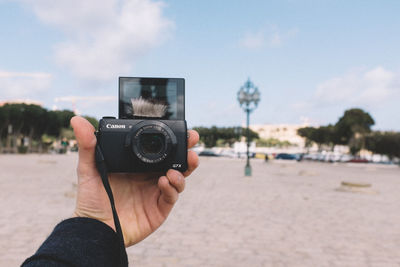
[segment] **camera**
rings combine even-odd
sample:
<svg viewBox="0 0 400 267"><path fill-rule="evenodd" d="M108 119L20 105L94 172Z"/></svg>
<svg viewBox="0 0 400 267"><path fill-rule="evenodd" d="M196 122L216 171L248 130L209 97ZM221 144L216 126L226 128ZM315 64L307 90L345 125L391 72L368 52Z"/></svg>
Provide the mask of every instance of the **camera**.
<svg viewBox="0 0 400 267"><path fill-rule="evenodd" d="M111 117L103 117L99 122L99 127L97 133L97 140L104 157L108 172L126 172L130 173L143 172L162 172L172 168L182 172L187 171L187 127L185 119L185 82L183 78L153 78L131 77L119 77L119 118Z"/></svg>

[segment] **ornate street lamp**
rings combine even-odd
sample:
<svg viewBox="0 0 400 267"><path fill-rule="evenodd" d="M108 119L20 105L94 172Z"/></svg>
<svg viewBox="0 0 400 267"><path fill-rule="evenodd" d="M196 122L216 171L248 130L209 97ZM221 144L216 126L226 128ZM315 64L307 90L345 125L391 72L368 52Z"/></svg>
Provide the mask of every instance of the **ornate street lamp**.
<svg viewBox="0 0 400 267"><path fill-rule="evenodd" d="M257 107L258 103L260 100L260 92L259 92L257 87L248 79L238 92L237 96L240 105L247 114L247 127L246 131L247 139L247 162L245 168L245 176L251 176L251 169L249 155L250 138L249 137L249 116L252 111Z"/></svg>

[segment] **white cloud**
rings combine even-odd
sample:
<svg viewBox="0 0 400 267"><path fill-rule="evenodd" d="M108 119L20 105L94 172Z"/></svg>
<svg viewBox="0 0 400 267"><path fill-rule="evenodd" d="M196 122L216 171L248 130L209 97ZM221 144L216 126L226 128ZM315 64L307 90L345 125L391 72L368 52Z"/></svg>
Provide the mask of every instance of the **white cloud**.
<svg viewBox="0 0 400 267"><path fill-rule="evenodd" d="M107 96L109 95L102 96L94 95L92 96L66 96L54 98L54 106L63 105L68 104L65 106L69 106L71 105L75 110L78 105L79 107L80 108L84 108L93 107L91 106L106 104L115 103L119 102L116 96Z"/></svg>
<svg viewBox="0 0 400 267"><path fill-rule="evenodd" d="M279 33L275 33L270 37L270 41L269 42L271 46L277 47L281 45L282 43L282 37Z"/></svg>
<svg viewBox="0 0 400 267"><path fill-rule="evenodd" d="M53 99L54 102L52 108L53 110L62 109L72 109L76 114L80 115L82 110L87 110L96 107L107 105L114 104L118 102L118 100L116 96L105 95L101 96L96 95L88 96L78 96L71 95L65 96L57 97Z"/></svg>
<svg viewBox="0 0 400 267"><path fill-rule="evenodd" d="M0 70L0 94L1 98L6 99L10 99L32 97L37 97L39 93L44 93L50 86L52 78L51 74L47 73L39 72L12 72L4 71Z"/></svg>
<svg viewBox="0 0 400 267"><path fill-rule="evenodd" d="M400 103L400 71L395 71L387 69L381 66L377 66L370 69L355 69L336 77L327 80L317 85L313 95L309 98L290 105L294 113L305 115L312 118L317 124L324 125L328 122L335 123L344 110L351 108L361 108L369 112L374 118L377 124L378 129L389 129L398 128L397 124L393 124L396 119L398 107L398 103Z"/></svg>
<svg viewBox="0 0 400 267"><path fill-rule="evenodd" d="M255 33L246 33L245 37L240 41L241 46L242 46L249 49L257 49L262 48L265 44L266 40L263 32L259 32Z"/></svg>
<svg viewBox="0 0 400 267"><path fill-rule="evenodd" d="M107 80L114 79L119 75L130 72L137 58L164 41L169 36L174 24L162 14L164 3L150 0L68 0L19 0L24 4L31 8L41 21L56 28L60 29L66 34L67 40L55 46L54 56L57 63L67 68L73 73L79 77L91 80Z"/></svg>
<svg viewBox="0 0 400 267"><path fill-rule="evenodd" d="M105 102L112 102L117 101L117 97L115 96L65 96L61 97L58 97L54 99L54 102L76 102L80 101L87 102L94 102L98 103Z"/></svg>
<svg viewBox="0 0 400 267"><path fill-rule="evenodd" d="M297 35L298 31L296 28L285 31L280 30L277 26L273 25L257 32L247 32L243 38L240 42L240 45L245 48L252 50L255 50L266 47L280 47L289 40L293 38Z"/></svg>
<svg viewBox="0 0 400 267"><path fill-rule="evenodd" d="M400 92L400 73L397 73L387 70L380 66L379 66L369 70L353 70L341 76L333 78L319 84L317 87L314 100L322 104L334 104L340 102L355 105L373 105L380 104L394 96Z"/></svg>

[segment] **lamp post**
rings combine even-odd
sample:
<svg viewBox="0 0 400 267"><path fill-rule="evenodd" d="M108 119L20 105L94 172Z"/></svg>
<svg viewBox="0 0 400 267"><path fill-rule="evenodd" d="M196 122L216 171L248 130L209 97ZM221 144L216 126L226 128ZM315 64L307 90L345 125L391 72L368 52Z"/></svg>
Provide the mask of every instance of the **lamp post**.
<svg viewBox="0 0 400 267"><path fill-rule="evenodd" d="M249 116L252 111L257 107L258 103L260 100L260 92L259 92L257 87L248 79L245 83L240 89L237 96L240 105L246 113L247 115L247 127L246 131L247 151L247 162L245 168L245 176L251 176L252 171L251 170L249 155L250 138L249 137Z"/></svg>

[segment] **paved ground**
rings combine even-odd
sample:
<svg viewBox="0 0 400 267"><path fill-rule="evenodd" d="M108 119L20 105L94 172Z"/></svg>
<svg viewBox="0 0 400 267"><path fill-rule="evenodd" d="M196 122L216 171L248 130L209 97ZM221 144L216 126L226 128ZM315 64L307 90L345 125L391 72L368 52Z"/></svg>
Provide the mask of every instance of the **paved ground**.
<svg viewBox="0 0 400 267"><path fill-rule="evenodd" d="M309 163L269 162L253 161L253 178L242 177L244 162L238 159L202 158L199 170L188 180L187 187L167 221L158 231L141 243L128 249L131 266L344 266L400 266L400 168L395 166ZM75 166L78 156L74 155L0 155L0 211L0 266L17 266L36 250L58 221L71 215L74 207L75 185ZM339 189L341 181L371 183L373 187L357 192L344 192Z"/></svg>

